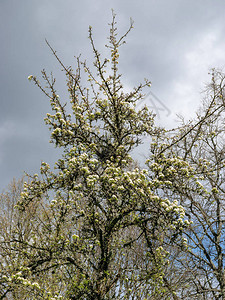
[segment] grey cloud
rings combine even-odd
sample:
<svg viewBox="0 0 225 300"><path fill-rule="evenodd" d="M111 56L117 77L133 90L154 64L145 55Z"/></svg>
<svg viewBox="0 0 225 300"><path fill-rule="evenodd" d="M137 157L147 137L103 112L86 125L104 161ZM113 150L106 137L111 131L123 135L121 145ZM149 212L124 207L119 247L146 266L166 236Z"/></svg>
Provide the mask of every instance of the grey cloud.
<svg viewBox="0 0 225 300"><path fill-rule="evenodd" d="M45 43L46 37L66 64L75 64L74 55L82 54L83 59L87 58L90 63L92 54L88 37L88 26L92 25L97 47L105 54L105 45L108 32L108 24L111 20L111 7L117 14L118 28L119 32L124 32L129 25L129 17L133 18L135 22L133 30L127 38L127 44L121 48L121 60L120 69L123 76L123 80L127 88L131 87L146 77L152 80L153 86L152 90L174 113L179 106L187 107L182 101L196 102L198 86L206 80L208 67L212 65L224 66L224 59L222 54L225 50L224 37L224 30L225 26L224 13L225 4L221 2L206 1L148 0L138 1L130 0L118 1L100 0L96 1L88 0L79 1L69 0L30 1L22 0L0 0L0 58L1 62L0 77L0 190L10 182L12 178L21 176L24 170L36 174L42 159L53 164L59 154L52 145L48 145L49 135L48 129L44 124L43 118L50 109L48 101L37 88L27 81L27 76L32 74L40 76L40 72L44 67L48 72L53 71L57 79L57 86L66 101L63 73ZM211 36L215 36L214 40L207 42ZM205 43L205 50L200 46ZM168 119L163 123L169 123ZM175 117L170 115L171 120Z"/></svg>

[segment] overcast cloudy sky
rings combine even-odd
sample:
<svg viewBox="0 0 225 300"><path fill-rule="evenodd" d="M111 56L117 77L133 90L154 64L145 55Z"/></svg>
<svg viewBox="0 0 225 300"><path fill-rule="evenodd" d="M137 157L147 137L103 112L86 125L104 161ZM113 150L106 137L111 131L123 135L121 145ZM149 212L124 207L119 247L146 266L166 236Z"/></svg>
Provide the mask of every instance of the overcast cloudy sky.
<svg viewBox="0 0 225 300"><path fill-rule="evenodd" d="M47 0L32 1L28 0L0 0L0 136L0 192L14 178L20 178L25 170L29 173L36 173L39 169L42 160L53 164L59 154L49 142L49 132L43 120L50 107L47 98L26 78L31 74L40 76L40 72L44 67L48 72L53 71L58 81L59 90L64 91L64 78L60 68L45 43L45 38L49 41L66 65L75 64L74 56L82 53L82 57L91 63L91 52L88 37L88 26L92 25L97 47L103 51L108 31L108 24L111 20L111 7L115 10L117 16L118 28L122 32L128 28L130 16L134 21L134 28L127 39L127 43L122 50L120 69L127 89L131 88L139 83L144 78L149 78L152 82L152 91L160 101L150 95L147 101L150 107L154 105L160 108L157 121L169 126L175 122L177 112L188 116L192 116L200 103L201 97L200 93L206 82L210 80L208 73L209 69L213 67L224 69L225 63L225 1L193 0L94 0Z"/></svg>

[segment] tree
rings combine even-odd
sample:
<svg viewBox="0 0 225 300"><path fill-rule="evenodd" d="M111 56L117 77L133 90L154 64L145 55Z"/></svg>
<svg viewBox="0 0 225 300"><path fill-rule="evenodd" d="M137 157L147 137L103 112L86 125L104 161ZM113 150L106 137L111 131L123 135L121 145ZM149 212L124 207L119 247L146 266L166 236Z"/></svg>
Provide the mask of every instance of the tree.
<svg viewBox="0 0 225 300"><path fill-rule="evenodd" d="M20 195L23 189L23 179L16 182L15 178L9 186L7 191L3 192L0 196L0 205L1 209L0 216L0 258L0 299L24 299L25 295L23 291L22 284L28 285L28 282L26 278L20 276L20 271L23 267L25 260L23 253L23 245L30 241L35 224L35 220L40 212L36 205L31 204L27 207L26 214L23 214L15 208L16 205L20 198ZM30 295L36 296L36 284L30 284L29 289ZM14 246L18 240L24 241L17 247ZM6 280L7 278L12 280Z"/></svg>
<svg viewBox="0 0 225 300"><path fill-rule="evenodd" d="M181 126L172 132L167 132L152 144L152 153L149 165L153 177L160 182L160 194L165 197L176 199L185 209L185 213L192 222L192 224L188 229L184 231L187 241L188 247L186 251L181 250L178 244L175 252L171 251L171 258L174 257L174 268L179 271L179 277L185 279L181 285L178 279L179 285L177 289L181 299L225 299L225 274L224 264L225 250L224 243L225 239L224 230L224 203L225 195L224 184L225 150L224 137L225 133L224 126L224 115L225 111L224 106L224 84L225 76L221 71L212 70L212 80L206 91L206 96L202 106L197 115L197 119L186 122L183 119ZM178 278L171 279L171 273L166 273L171 280L171 283L175 285ZM180 160L174 172L174 160ZM163 140L164 146L161 145Z"/></svg>
<svg viewBox="0 0 225 300"><path fill-rule="evenodd" d="M49 99L52 107L52 114L48 114L45 120L51 131L51 142L63 149L63 156L55 163L55 170L51 171L47 163L42 163L39 175L30 176L29 182L25 182L23 191L17 205L21 217L26 219L31 207L36 207L38 212L30 222L29 237L25 238L24 233L13 235L1 242L5 252L8 248L13 254L22 257L22 265L1 276L2 300L7 294L7 290L14 294L23 293L23 298L30 299L35 292L35 299L151 299L165 293L160 287L163 281L163 270L167 263L167 252L164 245L179 237L183 228L188 225L188 221L183 222L184 210L178 203L163 198L157 191L157 181L149 179L147 170L136 167L130 153L141 141L142 135L156 136L161 135L161 129L154 126L154 116L146 107L136 112L136 103L143 98L142 90L150 85L148 79L129 93L124 93L121 81L121 76L118 72L119 49L132 27L132 22L127 32L118 38L115 17L113 13L108 48L111 54L109 59L102 59L94 43L91 26L89 30L89 36L94 55L94 64L95 72L84 62L77 58L77 68L75 73L71 67L66 67L47 41L49 47L65 72L71 108L66 111L66 105L61 102L55 88L55 78L42 71L42 76L45 82L46 88L33 75L28 78L36 84ZM170 287L170 297L176 299L175 291Z"/></svg>

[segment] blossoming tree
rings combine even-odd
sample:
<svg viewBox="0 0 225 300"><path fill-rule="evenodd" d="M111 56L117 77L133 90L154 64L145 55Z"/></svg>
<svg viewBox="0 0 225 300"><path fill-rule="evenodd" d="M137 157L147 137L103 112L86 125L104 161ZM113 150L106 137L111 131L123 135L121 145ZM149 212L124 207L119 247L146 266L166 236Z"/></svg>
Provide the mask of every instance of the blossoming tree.
<svg viewBox="0 0 225 300"><path fill-rule="evenodd" d="M132 27L132 22L127 32L118 38L115 17L113 13L108 46L110 53L109 59L103 59L95 46L91 26L89 30L89 36L94 55L94 70L78 58L76 70L65 66L48 42L49 47L65 72L67 79L69 110L61 101L56 91L54 78L42 70L42 74L46 87L39 82L35 76L29 76L29 80L33 81L51 101L52 113L48 113L45 120L51 131L51 142L63 150L62 156L56 163L53 171L47 163L42 163L39 173L29 177L17 205L22 219L26 216L31 206L38 208L38 215L30 219L29 235L26 236L26 231L14 231L9 240L3 240L3 244L10 248L10 255L14 255L14 259L23 257L23 263L20 267L3 264L0 279L2 298L7 295L6 291L29 298L34 293L36 299L146 299L164 291L160 289L163 279L163 270L168 261L165 246L189 223L184 221L184 209L176 201L165 199L157 191L157 181L150 178L147 170L138 168L131 157L131 151L140 144L143 135L156 136L161 135L161 129L154 127L154 115L145 107L138 111L136 105L143 97L142 90L150 86L148 79L128 93L124 92L120 74L118 73L119 49ZM176 296L171 286L170 295L174 300Z"/></svg>

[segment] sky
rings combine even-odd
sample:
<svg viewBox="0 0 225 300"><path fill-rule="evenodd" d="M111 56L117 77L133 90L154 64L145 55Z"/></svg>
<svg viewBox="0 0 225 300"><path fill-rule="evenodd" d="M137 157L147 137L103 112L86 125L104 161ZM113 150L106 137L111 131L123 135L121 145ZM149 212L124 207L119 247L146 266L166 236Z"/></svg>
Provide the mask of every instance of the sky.
<svg viewBox="0 0 225 300"><path fill-rule="evenodd" d="M112 19L111 8L117 15L117 24L119 33L124 33L130 24L130 18L134 19L134 28L127 38L127 42L121 49L121 56L119 68L126 91L130 90L146 77L152 82L151 94L147 95L143 103L155 112L157 123L166 127L177 126L177 115L181 114L188 118L193 117L204 96L202 92L210 79L209 70L214 67L223 70L225 65L225 20L224 16L225 6L225 1L193 0L139 0L84 0L80 1L70 0L41 0L37 1L23 0L0 0L0 154L0 191L6 188L13 178L20 179L25 172L32 174L37 173L40 167L41 161L49 162L52 167L60 154L49 141L50 133L43 119L50 110L50 106L48 100L37 87L26 79L30 74L41 78L41 70L45 69L48 73L53 72L61 98L67 102L64 74L44 41L47 39L65 64L75 66L76 61L74 57L79 55L91 65L93 56L88 37L88 27L92 26L96 46L101 53L106 54L105 46L109 30L108 24ZM147 149L146 143L139 151L145 153Z"/></svg>

